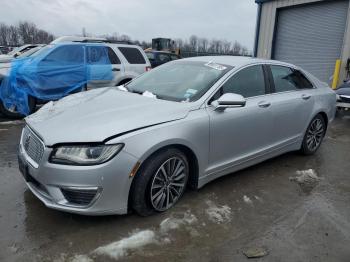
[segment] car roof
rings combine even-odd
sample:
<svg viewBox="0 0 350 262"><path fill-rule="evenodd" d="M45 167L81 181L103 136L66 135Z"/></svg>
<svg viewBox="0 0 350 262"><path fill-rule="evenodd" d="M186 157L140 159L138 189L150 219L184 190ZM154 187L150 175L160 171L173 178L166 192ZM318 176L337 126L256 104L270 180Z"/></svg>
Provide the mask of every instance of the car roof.
<svg viewBox="0 0 350 262"><path fill-rule="evenodd" d="M124 47L128 47L142 49L142 48L136 45L128 44L115 43L101 42L62 42L52 43L52 41L49 45L61 46L68 45L82 45L86 46L90 45L94 46L98 45L105 46L113 46Z"/></svg>
<svg viewBox="0 0 350 262"><path fill-rule="evenodd" d="M171 54L176 55L178 54L170 52L164 51L152 50L148 50L144 52L149 53L156 53L167 54Z"/></svg>
<svg viewBox="0 0 350 262"><path fill-rule="evenodd" d="M283 65L292 67L296 67L295 66L290 64L274 60L268 60L249 57L241 56L204 56L200 57L194 57L182 59L181 61L192 61L207 62L211 62L215 63L228 65L234 67L240 67L251 64L258 63L274 64L279 65Z"/></svg>

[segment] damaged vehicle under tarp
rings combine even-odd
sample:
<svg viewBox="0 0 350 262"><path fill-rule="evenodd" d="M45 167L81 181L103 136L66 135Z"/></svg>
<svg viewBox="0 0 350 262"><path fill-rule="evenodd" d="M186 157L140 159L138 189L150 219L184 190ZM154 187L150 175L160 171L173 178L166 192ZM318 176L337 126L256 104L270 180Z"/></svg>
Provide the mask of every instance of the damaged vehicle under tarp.
<svg viewBox="0 0 350 262"><path fill-rule="evenodd" d="M29 57L15 59L8 63L2 64L0 68L0 110L5 116L12 117L18 117L28 115L34 111L37 101L46 102L46 101L57 100L72 93L79 92L86 89L87 83L92 80L100 81L105 80L109 81L113 79L113 73L107 47L103 44L99 43L61 43L53 45L47 45Z"/></svg>

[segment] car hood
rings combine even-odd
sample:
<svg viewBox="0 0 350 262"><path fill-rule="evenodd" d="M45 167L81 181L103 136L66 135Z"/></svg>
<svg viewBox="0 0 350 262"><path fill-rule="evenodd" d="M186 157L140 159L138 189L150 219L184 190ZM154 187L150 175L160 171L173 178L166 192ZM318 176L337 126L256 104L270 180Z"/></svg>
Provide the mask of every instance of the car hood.
<svg viewBox="0 0 350 262"><path fill-rule="evenodd" d="M190 103L180 103L156 99L137 94L121 91L114 87L101 88L68 96L56 102L50 102L45 105L39 110L25 119L27 124L42 138L47 146L51 146L58 143L101 142L112 136L118 135L123 133L150 126L180 119L186 117L190 109Z"/></svg>
<svg viewBox="0 0 350 262"><path fill-rule="evenodd" d="M341 95L346 95L350 96L350 85L348 84L344 84L342 87L335 90L336 94Z"/></svg>

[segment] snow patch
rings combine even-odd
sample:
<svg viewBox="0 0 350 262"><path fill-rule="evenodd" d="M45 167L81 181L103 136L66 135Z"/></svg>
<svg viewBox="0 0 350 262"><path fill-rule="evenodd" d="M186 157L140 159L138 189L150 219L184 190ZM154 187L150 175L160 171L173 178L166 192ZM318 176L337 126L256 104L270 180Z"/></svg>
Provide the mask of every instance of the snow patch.
<svg viewBox="0 0 350 262"><path fill-rule="evenodd" d="M151 244L159 245L171 243L171 238L170 231L177 229L183 226L188 230L193 237L197 236L200 234L190 226L199 221L190 211L186 211L183 216L179 217L170 217L165 219L160 223L159 227L156 231L150 230L146 230L140 231L118 241L113 242L104 246L99 247L92 251L89 255L93 257L97 255L104 255L116 260L122 257L127 256L133 251L140 249L145 246ZM93 261L89 256L85 255L76 255L71 262L89 262Z"/></svg>
<svg viewBox="0 0 350 262"><path fill-rule="evenodd" d="M128 255L130 251L136 250L145 246L152 243L156 243L155 235L154 231L150 230L145 230L134 234L128 237L115 242L113 242L105 246L100 247L94 250L93 253L101 255L106 255L114 259L118 259L121 257Z"/></svg>
<svg viewBox="0 0 350 262"><path fill-rule="evenodd" d="M248 204L252 204L253 202L252 201L248 196L244 195L243 197L243 201Z"/></svg>
<svg viewBox="0 0 350 262"><path fill-rule="evenodd" d="M231 209L229 206L225 205L224 205L220 207L216 206L212 201L209 200L205 202L209 207L207 210L206 208L206 212L209 218L209 220L218 224L222 223L226 221L230 221L231 219Z"/></svg>
<svg viewBox="0 0 350 262"><path fill-rule="evenodd" d="M71 262L93 262L93 259L92 259L86 255L75 255L71 260Z"/></svg>
<svg viewBox="0 0 350 262"><path fill-rule="evenodd" d="M295 181L299 183L303 183L307 182L311 180L320 180L320 177L318 177L316 172L312 169L307 169L309 170L304 170L296 171L297 177L291 177L290 180Z"/></svg>
<svg viewBox="0 0 350 262"><path fill-rule="evenodd" d="M317 174L313 169L310 169L306 170L296 171L296 174L299 176L294 177L290 177L289 180L298 183L303 192L308 193L310 193L318 184L321 180L321 178L317 176Z"/></svg>
<svg viewBox="0 0 350 262"><path fill-rule="evenodd" d="M118 90L128 92L128 90L124 85L121 85L117 86L117 88Z"/></svg>
<svg viewBox="0 0 350 262"><path fill-rule="evenodd" d="M156 98L156 94L155 96L153 93L146 90L146 91L142 93L143 96L151 98Z"/></svg>
<svg viewBox="0 0 350 262"><path fill-rule="evenodd" d="M184 225L190 225L197 222L198 221L196 217L192 214L190 212L186 212L183 218L167 218L160 223L160 233L165 234L172 230L177 229L181 226Z"/></svg>
<svg viewBox="0 0 350 262"><path fill-rule="evenodd" d="M262 202L263 202L262 198L259 197L255 195L254 198L259 201Z"/></svg>

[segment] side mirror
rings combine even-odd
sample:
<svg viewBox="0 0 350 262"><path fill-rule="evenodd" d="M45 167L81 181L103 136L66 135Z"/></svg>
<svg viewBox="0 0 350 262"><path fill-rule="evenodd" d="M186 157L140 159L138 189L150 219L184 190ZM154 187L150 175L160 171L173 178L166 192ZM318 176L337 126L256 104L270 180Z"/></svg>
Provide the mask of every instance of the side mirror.
<svg viewBox="0 0 350 262"><path fill-rule="evenodd" d="M246 99L241 95L232 93L225 93L227 94L223 94L219 99L212 102L211 105L215 107L215 110L224 110L227 108L233 108L240 107L244 107L246 103Z"/></svg>

